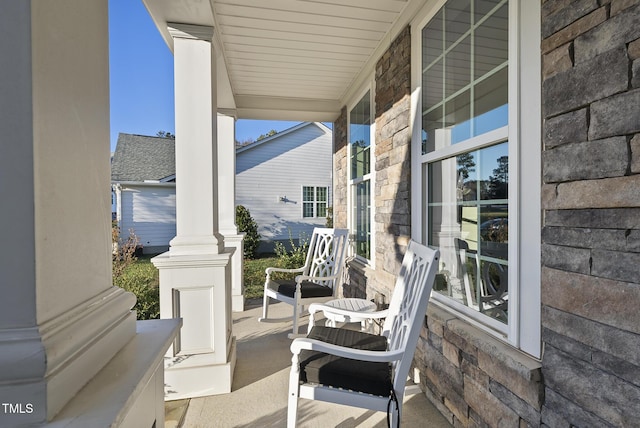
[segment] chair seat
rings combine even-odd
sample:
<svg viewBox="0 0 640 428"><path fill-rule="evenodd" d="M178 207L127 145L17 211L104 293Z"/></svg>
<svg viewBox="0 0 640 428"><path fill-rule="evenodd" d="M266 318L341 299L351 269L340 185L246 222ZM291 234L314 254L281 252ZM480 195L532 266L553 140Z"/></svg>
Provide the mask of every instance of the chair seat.
<svg viewBox="0 0 640 428"><path fill-rule="evenodd" d="M329 287L325 286L309 281L302 281L301 286L302 298L329 297L333 296L333 290ZM296 289L296 280L274 280L271 282L277 284L276 291L293 299Z"/></svg>
<svg viewBox="0 0 640 428"><path fill-rule="evenodd" d="M315 351L302 350L300 354L300 380L306 382L388 397L392 388L390 364L385 362L368 362L339 357ZM383 336L374 335L354 330L334 328L322 326L314 326L307 337L328 343L348 347L354 349L382 351L387 350L387 339Z"/></svg>

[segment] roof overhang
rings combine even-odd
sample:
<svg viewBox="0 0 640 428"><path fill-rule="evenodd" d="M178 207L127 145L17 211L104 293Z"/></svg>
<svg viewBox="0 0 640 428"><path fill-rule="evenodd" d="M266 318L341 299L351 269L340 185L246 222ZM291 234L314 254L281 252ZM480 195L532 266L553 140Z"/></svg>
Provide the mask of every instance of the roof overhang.
<svg viewBox="0 0 640 428"><path fill-rule="evenodd" d="M273 0L262 2L251 0L143 0L155 24L169 47L173 52L173 41L168 30L169 23L180 23L213 27L217 61L218 109L234 111L238 118L305 121L333 121L350 98L372 75L379 57L427 0Z"/></svg>

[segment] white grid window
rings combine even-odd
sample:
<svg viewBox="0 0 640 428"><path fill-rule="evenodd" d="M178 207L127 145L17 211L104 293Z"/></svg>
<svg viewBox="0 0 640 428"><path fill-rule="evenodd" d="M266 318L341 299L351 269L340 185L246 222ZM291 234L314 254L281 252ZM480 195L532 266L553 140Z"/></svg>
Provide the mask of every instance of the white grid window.
<svg viewBox="0 0 640 428"><path fill-rule="evenodd" d="M433 300L536 357L540 355L539 277L540 231L540 57L527 53L539 51L540 4L526 0L449 0L438 3L443 7L425 11L424 16L416 18L413 45L414 122L412 152L412 193L418 196L412 204L412 238L441 249L440 270L434 289Z"/></svg>
<svg viewBox="0 0 640 428"><path fill-rule="evenodd" d="M371 91L367 92L349 112L349 147L351 168L350 172L351 204L351 226L356 255L368 260L371 259L371 138L372 125Z"/></svg>
<svg viewBox="0 0 640 428"><path fill-rule="evenodd" d="M302 198L303 202L302 207L302 212L303 218L326 217L327 213L327 209L328 187L303 186L302 191Z"/></svg>

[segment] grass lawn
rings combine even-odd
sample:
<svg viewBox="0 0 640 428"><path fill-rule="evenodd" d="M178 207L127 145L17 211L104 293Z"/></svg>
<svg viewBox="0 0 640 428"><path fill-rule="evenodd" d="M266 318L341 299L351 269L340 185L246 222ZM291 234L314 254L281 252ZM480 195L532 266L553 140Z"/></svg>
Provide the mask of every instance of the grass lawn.
<svg viewBox="0 0 640 428"><path fill-rule="evenodd" d="M263 294L265 278L265 269L268 267L279 267L278 258L274 257L265 256L260 258L244 260L244 287L245 285L244 295L246 299L262 298Z"/></svg>

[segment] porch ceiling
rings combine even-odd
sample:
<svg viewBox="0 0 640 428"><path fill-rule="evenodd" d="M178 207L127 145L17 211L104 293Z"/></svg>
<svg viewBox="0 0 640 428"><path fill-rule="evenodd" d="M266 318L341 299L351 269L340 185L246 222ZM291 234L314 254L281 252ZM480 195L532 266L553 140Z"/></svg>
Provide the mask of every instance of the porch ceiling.
<svg viewBox="0 0 640 428"><path fill-rule="evenodd" d="M156 25L172 50L173 44L166 25L172 22L214 26L216 47L220 52L218 68L218 106L223 109L235 109L239 118L330 121L335 119L353 87L357 85L361 71L373 70L374 60L413 15L419 1L411 0L271 0L267 1L245 0L143 0Z"/></svg>

